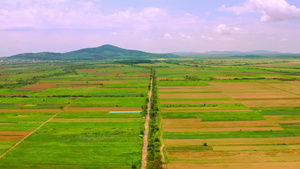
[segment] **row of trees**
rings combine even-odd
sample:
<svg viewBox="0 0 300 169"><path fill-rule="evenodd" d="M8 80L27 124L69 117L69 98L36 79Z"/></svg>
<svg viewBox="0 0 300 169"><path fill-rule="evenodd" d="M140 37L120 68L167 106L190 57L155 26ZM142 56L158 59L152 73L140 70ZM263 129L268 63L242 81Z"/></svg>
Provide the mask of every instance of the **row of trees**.
<svg viewBox="0 0 300 169"><path fill-rule="evenodd" d="M160 133L159 126L160 122L158 102L158 90L156 77L156 73L154 69L151 69L151 75L153 80L152 87L151 107L150 112L149 131L147 153L148 151L147 160L147 168L152 169L162 169L162 163L160 151L161 144L160 139Z"/></svg>

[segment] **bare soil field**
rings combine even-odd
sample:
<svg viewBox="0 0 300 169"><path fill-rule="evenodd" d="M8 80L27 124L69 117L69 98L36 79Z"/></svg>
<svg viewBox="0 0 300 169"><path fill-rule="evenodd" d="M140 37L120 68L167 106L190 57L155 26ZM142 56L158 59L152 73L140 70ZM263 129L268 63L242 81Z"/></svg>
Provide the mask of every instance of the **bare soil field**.
<svg viewBox="0 0 300 169"><path fill-rule="evenodd" d="M268 131L273 130L271 131L285 130L281 127L240 127L222 128L224 127L216 128L201 128L203 127L198 128L184 127L179 127L175 126L172 128L173 127L164 128L164 132L212 132L229 131Z"/></svg>
<svg viewBox="0 0 300 169"><path fill-rule="evenodd" d="M213 150L216 151L267 151L284 150L290 150L290 148L286 145L264 145L244 146L238 146L234 145L236 146L213 146Z"/></svg>
<svg viewBox="0 0 300 169"><path fill-rule="evenodd" d="M230 96L224 93L160 93L159 96L161 98L230 98Z"/></svg>
<svg viewBox="0 0 300 169"><path fill-rule="evenodd" d="M163 81L168 79L164 77L163 77L159 77L158 76L157 81Z"/></svg>
<svg viewBox="0 0 300 169"><path fill-rule="evenodd" d="M16 91L28 91L26 90L38 91L43 90L57 85L60 83L35 83L37 84L28 85L22 88L16 89Z"/></svg>
<svg viewBox="0 0 300 169"><path fill-rule="evenodd" d="M16 141L21 139L25 136L14 136L16 135L12 136L4 136L0 135L0 141Z"/></svg>
<svg viewBox="0 0 300 169"><path fill-rule="evenodd" d="M164 141L166 145L203 145L201 144L205 141L210 145L214 146L215 145L262 145L284 144L300 144L300 137L278 137L276 138L234 138L214 139L169 139L165 139Z"/></svg>
<svg viewBox="0 0 300 169"><path fill-rule="evenodd" d="M265 118L270 120L274 122L275 123L300 123L300 115L267 115L269 116L264 116Z"/></svg>
<svg viewBox="0 0 300 169"><path fill-rule="evenodd" d="M239 102L241 103L248 107L298 107L300 104L300 98L296 98L298 99L273 99L269 100L267 99L263 100L259 99L255 100L243 100Z"/></svg>
<svg viewBox="0 0 300 169"><path fill-rule="evenodd" d="M0 75L0 77L11 77L11 75Z"/></svg>
<svg viewBox="0 0 300 169"><path fill-rule="evenodd" d="M266 120L254 121L227 121L207 122L201 122L201 119L163 119L163 126L164 130L170 128L175 128L173 127L180 128L225 128L244 127L279 127L279 124L272 123Z"/></svg>
<svg viewBox="0 0 300 169"><path fill-rule="evenodd" d="M198 163L241 163L239 162L248 163L257 163L274 161L287 162L299 162L300 156L300 150L280 150L276 151L239 151L221 152L217 152L213 151L209 152L177 152L167 153L168 157L171 158L178 158L183 160L181 161L187 161L191 162L194 160Z"/></svg>
<svg viewBox="0 0 300 169"><path fill-rule="evenodd" d="M296 95L286 92L279 90L278 91L274 90L270 90L268 91L251 91L243 93L228 93L232 98L237 99L275 99L283 99L281 100L288 99L300 99L300 97Z"/></svg>
<svg viewBox="0 0 300 169"><path fill-rule="evenodd" d="M24 136L29 134L31 132L29 131L0 131L0 136Z"/></svg>
<svg viewBox="0 0 300 169"><path fill-rule="evenodd" d="M300 148L300 144L296 145L287 145L288 148L292 150L296 150L295 149L299 150Z"/></svg>
<svg viewBox="0 0 300 169"><path fill-rule="evenodd" d="M222 76L220 77L214 77L215 79L222 80L233 79L233 77L230 77Z"/></svg>
<svg viewBox="0 0 300 169"><path fill-rule="evenodd" d="M231 163L211 164L193 164L181 163L177 162L175 163L171 163L167 165L167 168L170 169L185 169L189 168L194 169L267 169L271 168L272 169L295 169L300 168L300 162L268 162L264 163L260 162L256 163Z"/></svg>
<svg viewBox="0 0 300 169"><path fill-rule="evenodd" d="M300 81L290 81L290 82L270 83L263 83L273 87L281 89L287 91L297 94L300 94Z"/></svg>

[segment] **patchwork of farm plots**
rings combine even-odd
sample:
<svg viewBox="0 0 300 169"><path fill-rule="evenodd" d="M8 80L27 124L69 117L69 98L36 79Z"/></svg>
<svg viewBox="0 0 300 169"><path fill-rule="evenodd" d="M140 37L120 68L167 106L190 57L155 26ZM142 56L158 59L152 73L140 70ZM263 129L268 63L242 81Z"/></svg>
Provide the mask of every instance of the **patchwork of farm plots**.
<svg viewBox="0 0 300 169"><path fill-rule="evenodd" d="M130 168L134 165L139 168L141 161L142 139L140 135L144 129L144 120L141 113L133 113L109 114L109 111L141 111L141 106L145 104L147 98L150 72L149 69L135 68L128 66L102 64L94 66L90 69L77 69L75 73L40 78L38 82L34 84L19 86L15 88L0 89L2 97L0 97L0 156L0 168ZM8 82L10 77L4 77ZM11 73L11 77L15 76Z"/></svg>
<svg viewBox="0 0 300 169"><path fill-rule="evenodd" d="M274 79L248 80L218 80L202 82L194 81L190 82L178 81L173 84L171 79L175 79L179 80L179 76L175 72L179 71L180 67L169 71L162 69L158 69L160 80L158 84L162 119L163 141L165 145L167 168L260 168L300 168L300 102L299 81L281 81ZM216 68L211 71L215 73L211 77L222 76L223 72ZM185 71L189 72L190 68L188 66ZM200 72L195 74L201 74L203 70L198 70ZM186 77L191 76L187 72Z"/></svg>

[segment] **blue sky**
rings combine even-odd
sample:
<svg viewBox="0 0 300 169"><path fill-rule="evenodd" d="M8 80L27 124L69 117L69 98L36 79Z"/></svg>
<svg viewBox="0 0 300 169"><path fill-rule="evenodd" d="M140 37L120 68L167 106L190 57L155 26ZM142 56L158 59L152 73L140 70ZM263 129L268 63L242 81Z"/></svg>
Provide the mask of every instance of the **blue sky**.
<svg viewBox="0 0 300 169"><path fill-rule="evenodd" d="M300 53L299 45L300 41L300 0L294 0L188 0L128 0L124 1L116 0L2 0L0 7L0 56L6 56L26 52L42 52L46 51L57 52L66 52L87 47L95 47L107 44L112 44L120 47L160 53L169 52L202 52L215 50L226 51L239 50L237 51L266 50L285 52Z"/></svg>

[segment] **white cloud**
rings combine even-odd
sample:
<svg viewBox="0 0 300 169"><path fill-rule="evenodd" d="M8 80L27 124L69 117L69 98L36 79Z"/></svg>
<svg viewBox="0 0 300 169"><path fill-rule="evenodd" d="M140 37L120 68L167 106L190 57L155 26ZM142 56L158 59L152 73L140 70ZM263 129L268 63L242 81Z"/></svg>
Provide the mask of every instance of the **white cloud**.
<svg viewBox="0 0 300 169"><path fill-rule="evenodd" d="M168 40L174 40L174 38L171 34L167 33L165 35L164 33L163 39Z"/></svg>
<svg viewBox="0 0 300 169"><path fill-rule="evenodd" d="M192 36L182 33L178 33L174 32L175 33L165 33L163 37L163 39L168 40L189 40L193 38Z"/></svg>
<svg viewBox="0 0 300 169"><path fill-rule="evenodd" d="M185 29L196 29L203 20L195 15L184 13L179 13L175 15L171 15L167 10L157 7L129 8L124 10L118 9L108 9L101 6L101 0L75 0L77 1L69 0L45 0L41 1L37 0L17 0L13 1L9 0L3 0L3 1L0 7L0 30L21 30L40 29L44 30L59 29L76 29L101 30L114 32L123 31L147 31L154 30L162 32L163 31L179 31Z"/></svg>
<svg viewBox="0 0 300 169"><path fill-rule="evenodd" d="M211 36L201 35L201 39L203 39L209 41L214 41L214 38L210 37Z"/></svg>
<svg viewBox="0 0 300 169"><path fill-rule="evenodd" d="M258 13L262 14L261 19L262 22L280 21L287 20L300 19L300 9L293 5L291 5L285 0L248 0L248 1L243 4L243 5L239 6L225 7L227 6L223 5L219 8L219 10L233 12L237 14L248 13Z"/></svg>
<svg viewBox="0 0 300 169"><path fill-rule="evenodd" d="M231 28L228 26L224 24L221 24L216 27L216 32L222 34L230 34L231 32Z"/></svg>
<svg viewBox="0 0 300 169"><path fill-rule="evenodd" d="M168 14L165 10L154 7L146 7L142 9L137 9L129 8L126 10L113 10L103 9L99 7L99 4L95 4L95 0L86 1L80 0L76 1L64 0L47 0L43 1L31 0L24 0L22 1L18 0L14 3L9 3L9 0L5 0L0 7L0 30L14 30L22 28L47 29L93 29L122 28L142 30L147 30L156 26L155 23L166 19Z"/></svg>
<svg viewBox="0 0 300 169"><path fill-rule="evenodd" d="M231 27L225 24L219 24L215 29L215 30L217 33L226 35L233 34L238 34L242 35L243 34L247 34L248 32L238 27Z"/></svg>
<svg viewBox="0 0 300 169"><path fill-rule="evenodd" d="M281 41L288 41L288 38L282 38Z"/></svg>
<svg viewBox="0 0 300 169"><path fill-rule="evenodd" d="M192 39L192 37L188 35L181 33L179 34L182 39Z"/></svg>

